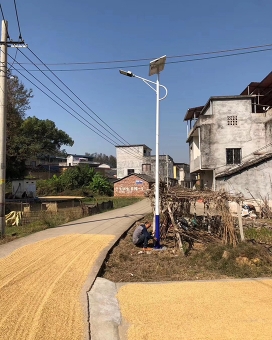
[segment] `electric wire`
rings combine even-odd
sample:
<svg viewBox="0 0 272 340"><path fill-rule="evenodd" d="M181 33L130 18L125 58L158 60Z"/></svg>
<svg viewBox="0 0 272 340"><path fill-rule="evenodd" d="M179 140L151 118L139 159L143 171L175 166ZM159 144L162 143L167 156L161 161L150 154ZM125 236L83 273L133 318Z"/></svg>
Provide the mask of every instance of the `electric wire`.
<svg viewBox="0 0 272 340"><path fill-rule="evenodd" d="M114 146L116 146L116 142L111 138L105 134L92 124L76 111L71 107L67 104L58 96L39 80L29 72L26 70L34 79L44 87L59 100L80 117L90 125L90 126L88 126L79 119L73 114L55 100L44 91L38 86L20 72L20 71L13 67L16 72L17 72L30 82L32 84L45 94L52 100L65 110L67 112L91 130L102 138ZM138 155L132 154L130 150L124 150L126 153L132 155L133 157L141 159ZM9 55L13 60L14 58ZM91 125L94 129L90 127ZM96 129L97 131L93 130ZM100 133L96 132L99 131Z"/></svg>
<svg viewBox="0 0 272 340"><path fill-rule="evenodd" d="M47 66L69 65L81 65L102 64L123 63L130 62L149 61L156 58L137 58L139 59L135 59L113 60L105 61L83 62L74 62L52 63L46 63ZM167 59L188 57L205 55L214 54L215 54L238 51L244 50L261 48L266 47L272 46L272 44L263 44L265 45L260 45L230 49L213 51L196 53L177 55L171 56L167 56ZM20 63L25 65L28 64L33 64L31 63ZM39 65L44 65L44 63L40 63L42 64L36 64Z"/></svg>
<svg viewBox="0 0 272 340"><path fill-rule="evenodd" d="M22 40L22 36L20 26L18 14L16 3L16 0L14 0L14 4L16 15L18 27L19 33L19 39Z"/></svg>
<svg viewBox="0 0 272 340"><path fill-rule="evenodd" d="M106 137L110 139L112 142L116 142L115 141L107 136L101 131L92 124L82 116L78 113L70 106L63 100L58 96L51 90L45 85L36 77L33 75L28 71L29 74L39 83L43 86L52 94L59 100L64 104L71 110L81 117L83 119L90 125L94 128L96 129ZM13 58L9 55L9 57ZM18 64L20 64L19 62Z"/></svg>
<svg viewBox="0 0 272 340"><path fill-rule="evenodd" d="M214 59L230 57L255 53L258 53L272 50L272 48L268 48L264 49L261 49L254 51L239 52L235 53L213 56L198 58L189 59L173 61L166 61L165 64L169 64L167 65L174 64L191 62L200 61ZM49 71L52 72L52 71L56 72L66 72L87 71L92 71L107 70L120 69L120 67L127 68L132 68L145 67L149 65L147 64L140 64L136 65L131 65L111 66L107 67L87 68L63 69L55 69ZM32 72L40 71L35 69L36 70L28 70ZM42 70L47 72L50 70L45 70Z"/></svg>
<svg viewBox="0 0 272 340"><path fill-rule="evenodd" d="M102 138L111 144L114 145L113 143L102 136L85 123L82 121L72 113L63 106L53 98L41 88L27 77L21 72L15 68L14 68L16 72L17 72L28 81L38 89L49 98L59 106L63 109L80 122L87 127L87 128L91 130ZM10 64L9 62L8 64Z"/></svg>
<svg viewBox="0 0 272 340"><path fill-rule="evenodd" d="M87 109L91 112L104 124L110 129L110 131L106 128L94 118L87 112L69 96L66 94L73 102L77 105L92 119L105 130L110 133L112 133L112 132L120 138L114 137L118 140L123 144L124 142L128 144L130 144L114 130L104 121L88 106L65 84L57 75L55 75L53 71L49 69L35 53L29 48L28 49L29 51L53 74L62 85L80 101ZM20 51L28 60L30 60L24 53ZM60 89L51 79L50 80ZM39 67L37 65L33 63L37 68ZM64 92L62 89L61 91L64 93ZM46 74L45 75L47 78Z"/></svg>

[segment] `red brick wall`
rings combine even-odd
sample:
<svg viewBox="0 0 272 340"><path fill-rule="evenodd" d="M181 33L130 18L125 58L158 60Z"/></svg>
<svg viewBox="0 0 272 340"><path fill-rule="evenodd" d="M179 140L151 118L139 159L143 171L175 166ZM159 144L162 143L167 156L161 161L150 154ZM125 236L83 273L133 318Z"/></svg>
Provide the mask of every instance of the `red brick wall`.
<svg viewBox="0 0 272 340"><path fill-rule="evenodd" d="M131 175L131 176L125 178L115 183L114 184L114 196L117 197L133 197L131 196L138 197L144 197L144 192L150 188L150 184L144 180L140 178L135 175Z"/></svg>

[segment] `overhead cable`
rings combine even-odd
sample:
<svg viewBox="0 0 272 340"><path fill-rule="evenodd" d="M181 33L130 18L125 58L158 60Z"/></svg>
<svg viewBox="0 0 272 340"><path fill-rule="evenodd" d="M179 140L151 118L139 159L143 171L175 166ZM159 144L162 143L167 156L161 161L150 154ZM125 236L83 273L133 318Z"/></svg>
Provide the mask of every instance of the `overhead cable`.
<svg viewBox="0 0 272 340"><path fill-rule="evenodd" d="M28 49L47 69L48 70L60 81L62 85L80 101L86 108L96 116L99 120L100 121L111 130L111 132L103 126L94 118L87 112L83 109L72 99L66 94L69 98L81 108L84 112L88 114L88 116L92 119L105 130L111 133L112 132L119 137L118 138L114 137L122 143L129 143L114 130L104 121L88 106L66 85L50 68L48 68L46 64L42 62L42 61L29 47ZM29 58L24 55L26 54L22 54L28 59L29 61ZM34 65L37 67L38 67L35 63ZM122 139L120 140L119 138L120 138Z"/></svg>
<svg viewBox="0 0 272 340"><path fill-rule="evenodd" d="M14 0L14 4L16 15L18 27L19 33L19 39L22 40L22 36L20 26L18 14L16 3L16 0Z"/></svg>
<svg viewBox="0 0 272 340"><path fill-rule="evenodd" d="M149 61L155 59L154 57L152 58L142 58L134 59L114 60L104 61L82 62L73 62L51 63L46 63L47 66L70 65L83 65L98 64L102 64L123 63L130 62ZM231 52L244 50L261 48L266 47L272 47L272 44L263 44L265 45L261 45L246 47L238 48L222 50L213 51L196 53L177 55L171 56L167 56L167 59L180 58L197 56L222 53ZM20 63L25 65L28 64L33 64L31 63ZM44 65L43 61L41 64L36 64L39 65Z"/></svg>
<svg viewBox="0 0 272 340"><path fill-rule="evenodd" d="M48 97L52 100L58 105L88 128L105 140L114 146L116 146L116 141L115 141L111 138L105 134L92 124L76 111L71 107L67 104L59 97L45 85L34 76L28 71L26 70L30 75L44 87L59 100L64 104L77 115L90 125L91 126L88 126L83 122L79 119L62 105L44 91L37 85L34 83L21 72L15 68L16 73L17 72L30 82L32 84L36 87ZM136 158L140 158L139 156L131 153L131 151L127 150L126 151L126 152ZM14 58L9 55L13 60ZM89 127L92 126L93 128Z"/></svg>
<svg viewBox="0 0 272 340"><path fill-rule="evenodd" d="M272 50L272 48L264 48L266 49L261 49L254 51L239 52L235 53L227 54L222 55L205 57L189 59L173 61L166 61L165 65L166 64L174 64L192 62L205 60L223 58L236 56L241 55L256 53L258 53ZM127 65L111 66L107 67L87 68L63 69L56 69L50 70L51 73L52 72L67 72L86 71L90 71L107 70L125 68L131 68L146 67L149 65L147 64L139 64L137 65ZM38 71L39 70L28 70L32 72ZM49 71L49 70L46 69L42 71Z"/></svg>

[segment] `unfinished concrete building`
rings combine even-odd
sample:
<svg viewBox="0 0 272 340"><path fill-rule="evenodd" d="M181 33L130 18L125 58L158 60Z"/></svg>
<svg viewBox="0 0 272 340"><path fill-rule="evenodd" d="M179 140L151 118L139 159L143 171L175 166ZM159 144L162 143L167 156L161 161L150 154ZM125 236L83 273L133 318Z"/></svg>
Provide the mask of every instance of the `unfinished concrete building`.
<svg viewBox="0 0 272 340"><path fill-rule="evenodd" d="M151 154L152 149L143 144L142 145L138 145L116 146L117 172L117 178L119 179L129 175L133 173L138 174L145 174L155 179L155 170L156 156ZM161 180L164 181L170 185L173 185L177 183L177 181L174 177L173 169L174 165L173 159L168 155L159 155L159 175Z"/></svg>
<svg viewBox="0 0 272 340"><path fill-rule="evenodd" d="M228 191L240 192L247 196L264 196L271 192L272 171L269 163L272 156L272 72L260 82L251 82L240 95L211 97L204 106L190 108L187 112L184 119L187 123L187 141L189 145L190 167L190 172L197 175L196 186L217 190L222 187ZM245 175L246 171L249 176Z"/></svg>

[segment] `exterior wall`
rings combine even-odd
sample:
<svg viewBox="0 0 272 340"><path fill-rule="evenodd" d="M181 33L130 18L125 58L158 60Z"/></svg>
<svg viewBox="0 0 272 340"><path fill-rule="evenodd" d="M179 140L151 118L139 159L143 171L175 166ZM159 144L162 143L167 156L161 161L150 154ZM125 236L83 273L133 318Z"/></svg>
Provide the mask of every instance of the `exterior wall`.
<svg viewBox="0 0 272 340"><path fill-rule="evenodd" d="M150 154L151 150L143 145L138 146L124 147L116 147L117 169L117 179L122 178L128 175L128 169L134 169L134 173L139 174L145 174L155 178L156 160L156 156ZM159 173L161 180L166 181L167 177L174 179L174 173L173 168L174 164L173 160L170 156L166 155L159 155ZM143 170L143 164L150 164L150 170Z"/></svg>
<svg viewBox="0 0 272 340"><path fill-rule="evenodd" d="M190 152L189 156L190 160L190 166L191 172L193 172L199 170L201 167L201 161L200 157L201 157L200 151L199 134L199 129L196 129L195 134L192 138L189 144Z"/></svg>
<svg viewBox="0 0 272 340"><path fill-rule="evenodd" d="M159 158L159 176L162 181L166 181L167 177L170 178L175 178L174 175L174 164L173 160L170 156L166 155L160 155ZM150 157L145 157L144 159L144 163L147 164L151 164L151 170L148 172L140 172L146 174L154 178L155 178L156 164L156 156L152 156Z"/></svg>
<svg viewBox="0 0 272 340"><path fill-rule="evenodd" d="M267 198L271 198L271 190L272 168L272 160L268 160L246 169L241 170L240 173L234 174L230 176L224 178L220 178L216 179L216 190L223 189L231 193L236 194L240 192L248 199L252 198L251 193L255 199L263 199Z"/></svg>
<svg viewBox="0 0 272 340"><path fill-rule="evenodd" d="M30 179L26 179L22 180L16 180L12 181L12 195L16 198L22 198L26 193L27 197L32 198L36 197L36 180Z"/></svg>
<svg viewBox="0 0 272 340"><path fill-rule="evenodd" d="M226 148L241 148L242 152L242 161L247 161L254 151L263 147L271 141L272 129L270 123L264 124L267 119L263 113L252 113L252 104L250 98L243 98L239 99L226 99L214 100L212 103L212 115L208 115L200 116L196 125L200 128L200 143L199 147L201 154L201 169L216 169L217 174L229 168L233 167L233 165L226 165ZM237 125L228 125L227 116L237 116ZM197 157L197 150L194 149L193 156L195 160ZM191 143L196 145L195 136L191 138ZM198 169L192 165L192 160L190 165L194 172Z"/></svg>
<svg viewBox="0 0 272 340"><path fill-rule="evenodd" d="M67 166L76 166L80 164L93 164L93 157L88 156L76 155L70 155L68 156L67 157ZM95 163L98 164L100 163Z"/></svg>
<svg viewBox="0 0 272 340"><path fill-rule="evenodd" d="M114 184L114 196L117 197L133 197L131 196L138 197L144 197L145 192L149 189L150 189L150 184L144 180L140 178L135 175L131 175L131 176L125 178L115 183Z"/></svg>
<svg viewBox="0 0 272 340"><path fill-rule="evenodd" d="M150 151L152 150L141 145L138 146L124 147L118 147L116 148L117 170L117 178L122 178L128 175L128 169L134 169L134 173L142 173L142 164L146 164L144 160L145 156L150 156Z"/></svg>

